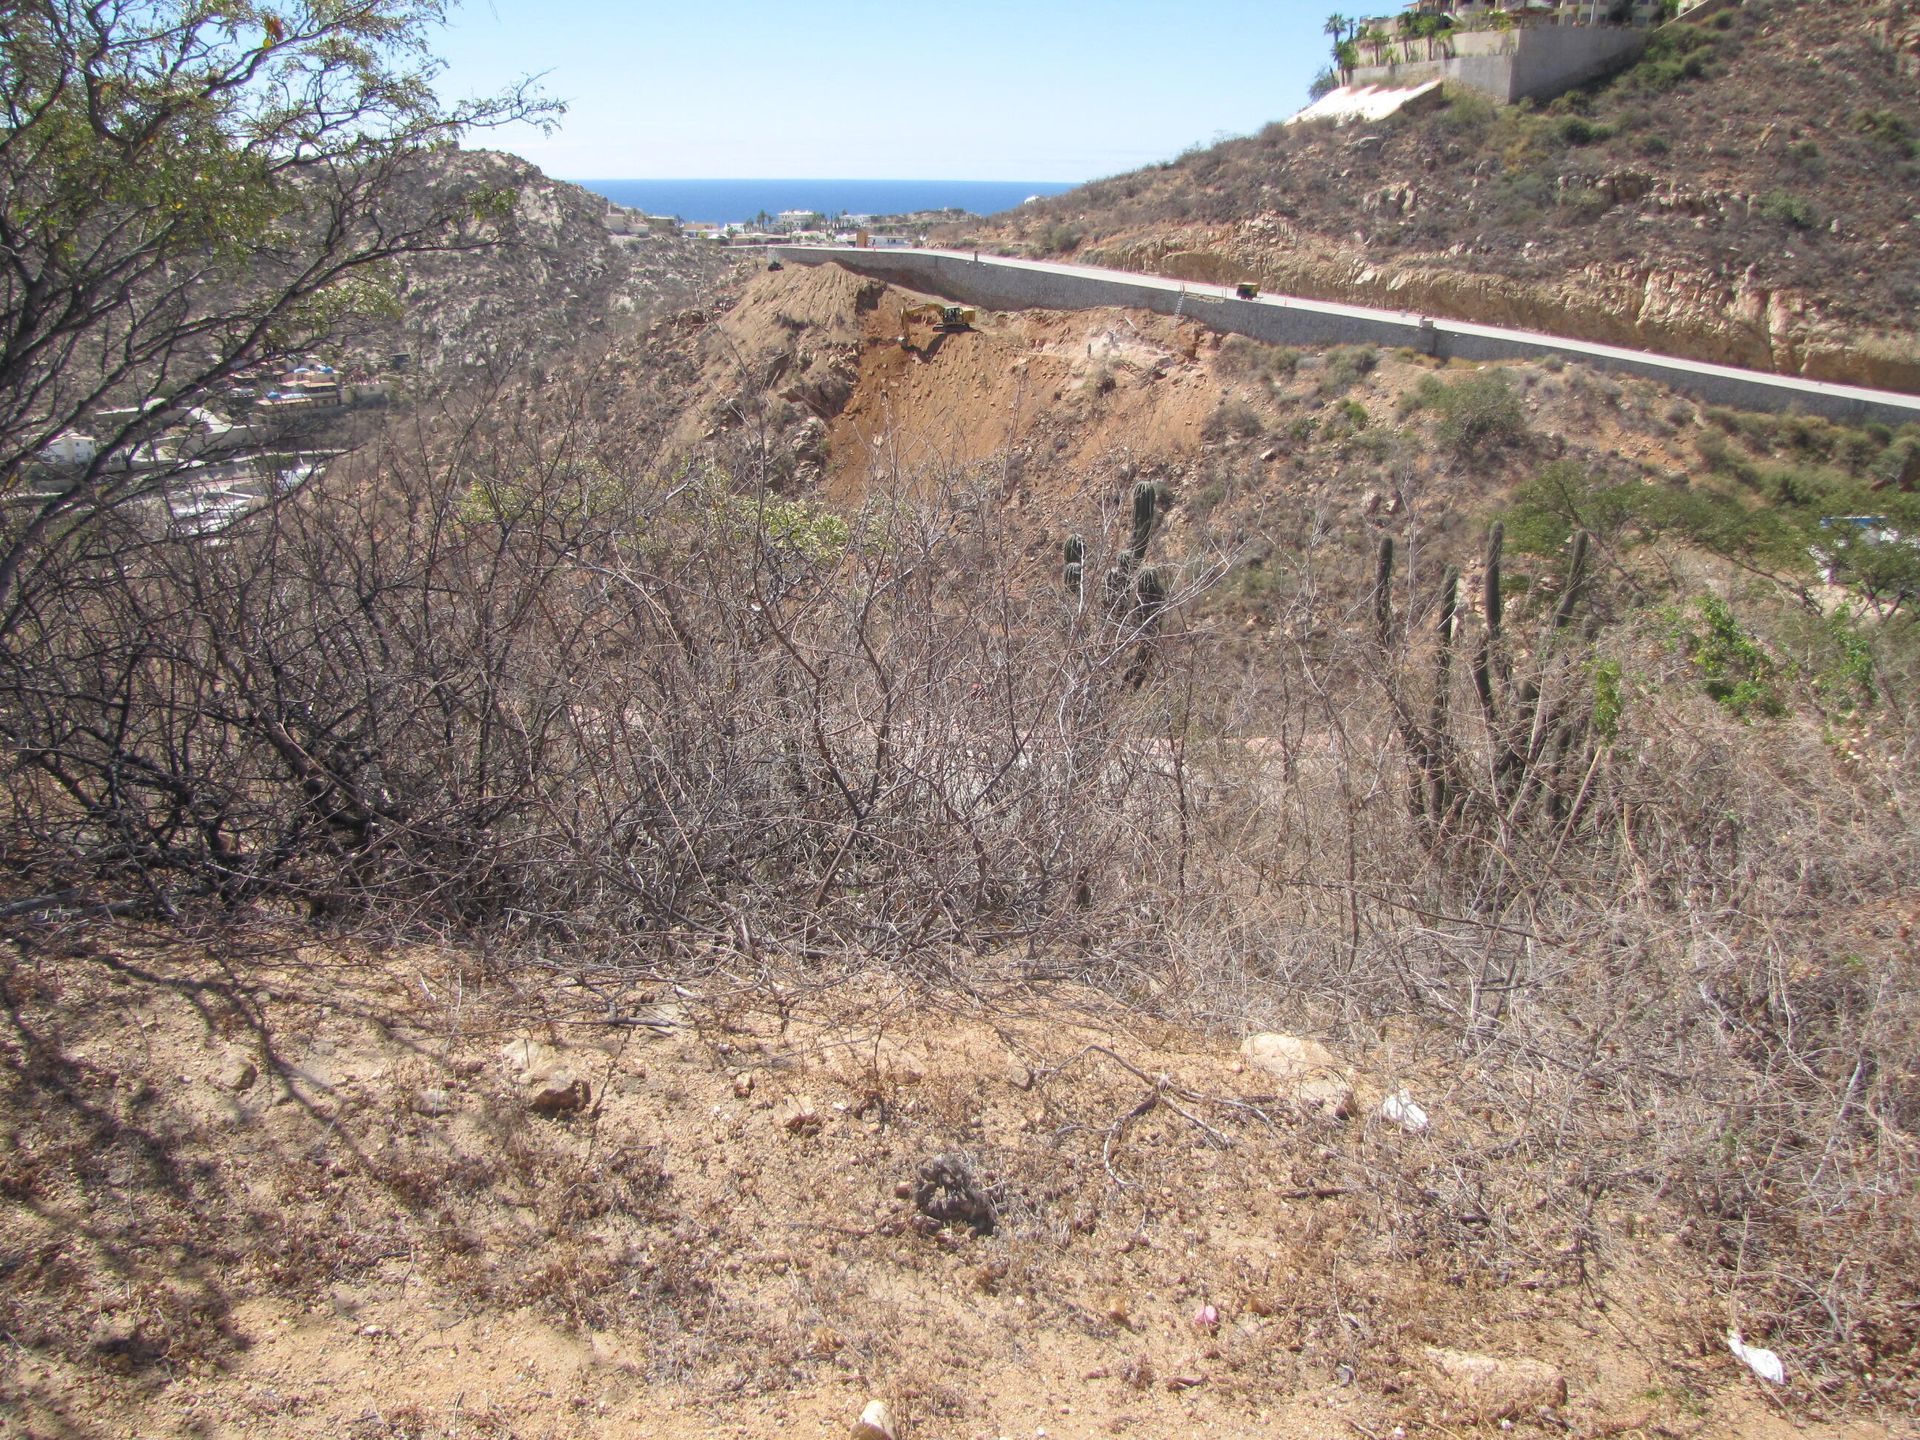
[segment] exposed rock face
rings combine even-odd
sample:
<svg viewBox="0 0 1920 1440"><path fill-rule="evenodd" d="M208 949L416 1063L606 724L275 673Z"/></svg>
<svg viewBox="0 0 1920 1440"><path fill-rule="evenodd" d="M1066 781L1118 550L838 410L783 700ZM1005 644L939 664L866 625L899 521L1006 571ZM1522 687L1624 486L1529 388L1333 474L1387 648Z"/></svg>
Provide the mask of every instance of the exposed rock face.
<svg viewBox="0 0 1920 1440"><path fill-rule="evenodd" d="M501 216L476 220L469 235L480 247L418 256L409 262L402 286L403 317L380 337L391 350L408 352L420 371L458 371L561 354L592 333L615 330L654 309L682 302L708 288L731 264L723 249L676 234L612 235L606 226L606 200L579 187L552 179L518 158L485 150L438 154L423 160L416 184L421 195L496 190L512 194L511 208Z"/></svg>

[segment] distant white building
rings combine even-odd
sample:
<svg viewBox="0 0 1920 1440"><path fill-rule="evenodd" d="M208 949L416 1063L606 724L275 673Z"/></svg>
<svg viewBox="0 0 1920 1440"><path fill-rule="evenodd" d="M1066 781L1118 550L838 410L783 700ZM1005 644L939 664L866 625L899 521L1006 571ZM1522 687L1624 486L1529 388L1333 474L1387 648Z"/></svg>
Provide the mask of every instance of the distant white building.
<svg viewBox="0 0 1920 1440"><path fill-rule="evenodd" d="M98 455L99 446L94 438L78 431L70 429L61 432L46 446L39 453L40 458L47 463L63 465L83 465L89 463Z"/></svg>

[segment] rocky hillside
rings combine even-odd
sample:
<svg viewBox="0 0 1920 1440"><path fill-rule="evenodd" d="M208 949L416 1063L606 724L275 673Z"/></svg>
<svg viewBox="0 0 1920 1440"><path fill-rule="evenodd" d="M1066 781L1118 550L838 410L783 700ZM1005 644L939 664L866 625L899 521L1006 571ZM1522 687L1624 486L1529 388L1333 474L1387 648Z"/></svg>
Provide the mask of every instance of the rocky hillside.
<svg viewBox="0 0 1920 1440"><path fill-rule="evenodd" d="M1920 300L1920 96L1911 73L1914 17L1901 5L1752 0L1699 26L1669 25L1634 69L1541 107L1496 108L1470 93L1451 94L1423 112L1365 125L1279 126L1025 207L980 235L984 243L1202 279L1255 278L1276 289L1539 328L1820 377L1920 389L1920 354L1911 319Z"/></svg>
<svg viewBox="0 0 1920 1440"><path fill-rule="evenodd" d="M390 349L411 352L423 369L482 367L492 355L557 355L576 346L583 336L624 326L700 293L728 268L725 256L712 247L679 235L615 236L605 228L605 200L574 185L552 179L519 158L487 150L445 154L419 181L424 192L479 188L511 195L511 208L477 222L473 233L481 247L421 256L410 261L401 289L405 315L383 338Z"/></svg>

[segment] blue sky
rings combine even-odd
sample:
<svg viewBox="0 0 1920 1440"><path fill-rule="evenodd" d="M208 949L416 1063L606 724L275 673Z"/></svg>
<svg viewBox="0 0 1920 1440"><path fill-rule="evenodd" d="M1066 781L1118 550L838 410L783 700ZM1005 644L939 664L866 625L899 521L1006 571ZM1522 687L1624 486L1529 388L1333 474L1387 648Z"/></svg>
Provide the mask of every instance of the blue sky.
<svg viewBox="0 0 1920 1440"><path fill-rule="evenodd" d="M491 92L523 74L545 72L544 89L569 107L558 131L548 138L527 130L474 135L469 144L514 151L559 178L900 178L1077 181L1124 171L1229 135L1246 134L1301 107L1311 76L1326 63L1325 0L1190 0L1184 4L1129 0L1087 5L1008 0L830 0L826 5L748 0L613 1L463 0L433 46L448 64L440 89L448 96Z"/></svg>

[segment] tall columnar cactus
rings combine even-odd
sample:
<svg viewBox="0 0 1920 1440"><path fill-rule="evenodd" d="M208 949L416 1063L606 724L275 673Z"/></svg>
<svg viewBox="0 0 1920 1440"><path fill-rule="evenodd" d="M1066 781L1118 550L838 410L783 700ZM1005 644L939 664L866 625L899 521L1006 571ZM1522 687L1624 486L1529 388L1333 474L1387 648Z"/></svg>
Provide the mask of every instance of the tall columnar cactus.
<svg viewBox="0 0 1920 1440"><path fill-rule="evenodd" d="M1132 528L1128 552L1133 568L1143 565L1157 516L1159 488L1151 481L1140 481L1135 484L1132 495Z"/></svg>
<svg viewBox="0 0 1920 1440"><path fill-rule="evenodd" d="M1394 556L1394 542L1391 535L1382 535L1379 546L1373 592L1377 636L1383 648L1391 644L1393 614L1391 596L1392 571Z"/></svg>
<svg viewBox="0 0 1920 1440"><path fill-rule="evenodd" d="M1497 725L1496 672L1500 664L1499 651L1502 640L1503 601L1501 563L1504 534L1504 526L1496 522L1489 534L1484 566L1482 603L1485 631L1474 659L1475 688L1490 730Z"/></svg>
<svg viewBox="0 0 1920 1440"><path fill-rule="evenodd" d="M1428 800L1427 813L1437 819L1446 816L1451 803L1446 767L1450 752L1450 717L1452 670L1458 602L1459 572L1449 565L1443 576L1436 628L1435 670L1428 731L1422 750Z"/></svg>
<svg viewBox="0 0 1920 1440"><path fill-rule="evenodd" d="M1553 618L1552 627L1556 632L1563 629L1570 623L1586 578L1585 572L1589 543L1589 533L1580 529L1573 537L1566 580Z"/></svg>
<svg viewBox="0 0 1920 1440"><path fill-rule="evenodd" d="M1067 538L1063 545L1063 583L1067 594L1077 602L1084 599L1084 569L1085 547L1083 538L1077 534Z"/></svg>
<svg viewBox="0 0 1920 1440"><path fill-rule="evenodd" d="M1490 823L1503 845L1508 826L1543 819L1567 832L1579 820L1598 759L1585 709L1568 703L1566 682L1577 673L1578 661L1555 638L1572 625L1590 582L1591 537L1581 531L1574 536L1559 597L1545 620L1540 641L1524 664L1516 660L1507 631L1503 587L1504 528L1496 524L1489 531L1484 560L1480 636L1471 656L1472 677L1490 750L1491 786L1481 786L1484 770L1467 762L1473 748L1455 729L1460 720L1451 707L1456 647L1463 642L1459 572L1449 566L1439 586L1432 644L1433 676L1424 716L1411 701L1407 676L1415 644L1406 636L1397 651L1391 590L1394 556L1392 539L1381 539L1372 590L1385 693L1407 757L1408 797L1416 820L1431 840L1439 841L1467 824Z"/></svg>

